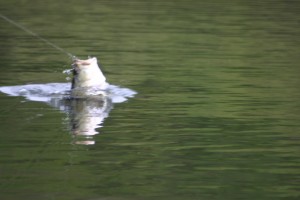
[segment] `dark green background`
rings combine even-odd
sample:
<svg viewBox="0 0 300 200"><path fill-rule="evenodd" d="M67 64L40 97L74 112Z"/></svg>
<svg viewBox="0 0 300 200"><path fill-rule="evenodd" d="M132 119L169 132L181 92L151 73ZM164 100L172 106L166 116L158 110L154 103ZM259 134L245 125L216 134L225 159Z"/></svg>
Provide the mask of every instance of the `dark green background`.
<svg viewBox="0 0 300 200"><path fill-rule="evenodd" d="M0 199L10 200L23 199L95 200L106 199L208 199L212 200L255 199L300 199L300 140L300 83L299 79L300 1L235 1L161 0L149 1L144 0L110 1L0 0L0 13L18 22L69 52L83 58L89 55L98 57L103 66L104 72L109 82L136 90L139 95L125 103L115 105L94 139L97 144L89 146L74 145L66 115L42 103L25 101L23 97L10 97L0 93ZM0 18L0 86L34 83L65 82L65 76L60 72L69 68L71 63L67 56Z"/></svg>

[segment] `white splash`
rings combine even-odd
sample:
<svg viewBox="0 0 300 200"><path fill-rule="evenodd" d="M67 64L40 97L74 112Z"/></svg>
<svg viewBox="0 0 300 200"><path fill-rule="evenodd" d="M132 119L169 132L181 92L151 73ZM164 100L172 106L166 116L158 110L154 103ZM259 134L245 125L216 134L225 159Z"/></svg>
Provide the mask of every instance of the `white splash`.
<svg viewBox="0 0 300 200"><path fill-rule="evenodd" d="M32 84L12 86L8 86L0 87L0 91L10 96L22 96L31 101L50 102L54 98L69 98L70 91L71 85L70 83L48 83L46 84ZM124 102L138 93L130 89L126 88L122 88L118 86L113 85L109 85L106 90L100 90L105 93L107 97L111 99L112 103L120 103ZM94 90L97 91L99 92L99 90Z"/></svg>
<svg viewBox="0 0 300 200"><path fill-rule="evenodd" d="M99 99L97 95L92 95L86 98L72 99L70 95L71 93L71 83L49 83L47 84L34 84L0 87L0 91L10 96L22 96L28 100L31 101L45 102L55 108L66 113L70 131L75 136L73 143L78 144L91 145L96 144L92 137L94 135L99 134L99 130L102 126L104 119L108 117L114 103L121 103L126 101L137 93L130 89L112 85L108 85L107 90L98 90L95 88L90 88L90 94L99 94Z"/></svg>

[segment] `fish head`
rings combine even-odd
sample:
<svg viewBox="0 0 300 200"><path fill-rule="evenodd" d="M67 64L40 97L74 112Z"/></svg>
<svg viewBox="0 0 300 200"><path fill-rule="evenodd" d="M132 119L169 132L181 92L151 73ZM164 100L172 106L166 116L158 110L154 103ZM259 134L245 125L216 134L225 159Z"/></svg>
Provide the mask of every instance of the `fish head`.
<svg viewBox="0 0 300 200"><path fill-rule="evenodd" d="M72 88L81 87L95 87L104 88L107 86L106 79L99 67L97 62L97 58L95 57L90 57L89 59L83 60L75 58L72 65L73 69L73 81Z"/></svg>

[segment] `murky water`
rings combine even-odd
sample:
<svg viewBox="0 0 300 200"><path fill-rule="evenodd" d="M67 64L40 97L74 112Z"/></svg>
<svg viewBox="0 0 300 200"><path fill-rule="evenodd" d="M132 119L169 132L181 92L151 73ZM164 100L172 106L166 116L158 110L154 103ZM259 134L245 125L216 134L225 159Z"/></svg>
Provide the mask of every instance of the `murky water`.
<svg viewBox="0 0 300 200"><path fill-rule="evenodd" d="M138 91L137 95L125 102L116 104L111 103L103 119L97 118L103 104L95 106L95 120L90 120L97 133L88 140L78 142L78 137L73 131L72 122L82 120L75 117L77 112L85 111L82 105L74 105L61 109L45 102L32 101L20 96L14 97L0 93L0 199L73 199L223 199L299 199L300 177L300 126L299 37L300 3L296 1L232 1L225 4L221 1L205 2L192 0L180 1L173 0L159 1L132 0L127 1L22 1L10 0L0 2L0 13L11 18L71 53L83 58L89 55L99 58L109 83ZM70 60L66 55L0 19L0 86L6 86L68 82L62 71L69 68ZM63 112L73 107L73 112Z"/></svg>

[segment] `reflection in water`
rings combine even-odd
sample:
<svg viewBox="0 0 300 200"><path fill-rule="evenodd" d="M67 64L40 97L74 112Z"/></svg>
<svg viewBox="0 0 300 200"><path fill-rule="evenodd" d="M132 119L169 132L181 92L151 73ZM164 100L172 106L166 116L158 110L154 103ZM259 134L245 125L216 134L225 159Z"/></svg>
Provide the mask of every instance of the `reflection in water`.
<svg viewBox="0 0 300 200"><path fill-rule="evenodd" d="M103 96L101 98L93 99L66 99L60 100L58 104L56 103L51 105L59 106L59 109L63 107L67 114L69 119L70 127L71 132L74 137L74 143L79 144L84 144L89 145L95 143L92 136L100 133L95 129L102 127L101 123L102 124L105 118L109 116L109 113L113 106L111 99L107 97Z"/></svg>
<svg viewBox="0 0 300 200"><path fill-rule="evenodd" d="M102 93L104 94L93 97L85 98L70 98L69 93L70 83L50 83L48 84L38 84L15 86L0 87L0 91L11 96L24 96L27 100L44 102L66 113L69 125L70 132L71 132L74 139L73 143L89 145L96 144L92 136L100 133L95 129L102 127L103 120L108 117L110 112L113 107L113 103L121 103L134 96L137 92L126 88L121 88L117 86L110 85L107 90Z"/></svg>
<svg viewBox="0 0 300 200"><path fill-rule="evenodd" d="M65 113L58 114L51 108L45 111L46 103L34 103L18 104L19 98L7 98L0 94L1 111L0 136L0 199L29 199L98 200L102 199L159 200L198 200L293 200L300 199L300 122L300 66L300 36L300 1L266 0L226 1L222 0L210 1L191 0L187 1L172 0L90 1L67 1L49 0L39 1L1 0L0 12L13 19L78 56L88 55L101 55L109 80L132 85L141 92L140 98L132 100L126 105L115 105L117 99L110 97L114 108L102 122L103 128L95 128L102 133L109 130L109 134L89 136L73 135L75 141L92 141L96 139L97 145L70 145L71 138L69 132L61 130L61 116L73 116ZM0 85L19 85L29 82L48 82L64 80L64 75L55 77L58 71L69 67L67 58L46 45L0 19L0 57L1 63ZM38 100L48 96L25 96L28 91L24 89L24 97ZM72 117L67 117L66 126L70 127ZM67 102L59 104L64 113ZM123 95L118 95L120 103ZM47 84L42 87L54 87ZM66 91L72 85L67 84Z"/></svg>

